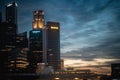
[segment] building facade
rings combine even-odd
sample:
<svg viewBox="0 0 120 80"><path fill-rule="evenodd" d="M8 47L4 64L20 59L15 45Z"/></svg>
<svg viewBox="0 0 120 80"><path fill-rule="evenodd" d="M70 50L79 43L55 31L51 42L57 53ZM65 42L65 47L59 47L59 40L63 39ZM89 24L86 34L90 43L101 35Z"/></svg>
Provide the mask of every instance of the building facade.
<svg viewBox="0 0 120 80"><path fill-rule="evenodd" d="M10 58L14 55L15 55L13 52L13 51L16 47L16 25L11 23L5 23L7 22L3 23L2 23L0 27L0 45L1 43L0 48L0 54L1 52L0 56L2 56L2 58L1 58L3 62L2 67L3 65L3 69L4 71L2 72L8 72L9 71L8 67L10 60Z"/></svg>
<svg viewBox="0 0 120 80"><path fill-rule="evenodd" d="M17 50L16 54L17 54L15 62L16 62L16 72L20 72L23 73L27 72L28 65L29 65L27 57L28 51L28 45L27 32L25 32L17 34L16 39L16 46L15 50Z"/></svg>
<svg viewBox="0 0 120 80"><path fill-rule="evenodd" d="M14 70L11 68L14 68L15 69L15 65L11 64L11 60L14 60L15 62L15 56L16 56L15 52L16 44L17 27L17 3L13 2L14 3L10 3L6 5L6 22L2 22L0 26L0 45L1 43L0 48L0 54L1 52L0 56L2 56L1 60L2 62L2 68L0 69L4 70L1 72L5 73ZM14 67L10 68L10 66L14 66Z"/></svg>
<svg viewBox="0 0 120 80"><path fill-rule="evenodd" d="M49 66L53 66L54 70L60 70L60 65L61 67L60 62L60 26L58 22L47 22L46 28L47 42L47 61Z"/></svg>
<svg viewBox="0 0 120 80"><path fill-rule="evenodd" d="M43 55L43 40L42 36L43 38L43 34L42 30L31 30L29 34L30 34L29 41L29 48L31 53L31 57L32 61L35 61L33 62L36 66L37 63L42 63Z"/></svg>

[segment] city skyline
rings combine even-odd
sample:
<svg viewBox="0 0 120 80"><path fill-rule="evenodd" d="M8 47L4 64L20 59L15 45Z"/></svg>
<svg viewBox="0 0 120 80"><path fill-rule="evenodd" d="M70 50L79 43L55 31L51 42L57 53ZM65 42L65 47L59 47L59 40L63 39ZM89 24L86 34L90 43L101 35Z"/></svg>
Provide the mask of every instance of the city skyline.
<svg viewBox="0 0 120 80"><path fill-rule="evenodd" d="M106 70L110 65L110 63L117 62L119 62L120 43L119 39L120 31L119 33L120 27L119 29L120 23L119 25L120 18L119 11L120 5L119 7L120 1L118 0L111 0L99 1L97 2L93 0L87 0L86 2L82 0L75 1L61 0L61 3L57 0L52 0L48 1L44 0L38 1L24 1L20 0L22 1L17 1L19 7L18 8L18 24L19 32L29 31L31 30L32 22L32 15L33 11L37 9L40 10L44 10L46 15L45 17L45 21L55 21L60 22L61 26L61 56L65 61L65 65L67 66L76 65L72 67L86 68L85 67L89 68L100 69ZM3 10L4 4L8 3L13 0L9 0L5 1L1 1L2 7L2 11ZM3 14L5 12L1 11ZM32 6L32 7L29 6L33 5Z"/></svg>

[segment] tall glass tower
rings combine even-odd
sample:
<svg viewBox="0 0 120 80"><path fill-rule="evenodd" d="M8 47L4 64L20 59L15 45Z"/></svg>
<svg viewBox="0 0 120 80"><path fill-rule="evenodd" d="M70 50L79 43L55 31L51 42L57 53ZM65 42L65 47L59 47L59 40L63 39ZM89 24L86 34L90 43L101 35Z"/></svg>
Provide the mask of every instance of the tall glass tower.
<svg viewBox="0 0 120 80"><path fill-rule="evenodd" d="M8 23L12 23L17 25L17 6L18 6L16 2L12 2L14 3L8 3L6 6L6 20Z"/></svg>
<svg viewBox="0 0 120 80"><path fill-rule="evenodd" d="M47 50L48 48L47 53L47 61L49 66L53 66L54 70L60 70L60 26L58 22L47 22L46 29L47 27L46 35L47 33Z"/></svg>
<svg viewBox="0 0 120 80"><path fill-rule="evenodd" d="M38 64L42 63L46 63L46 48L45 44L46 46L45 36L46 38L45 33L44 18L44 12L41 10L36 10L35 12L34 10L33 17L33 26L31 27L34 29L29 32L29 46L30 52L29 56L30 64L31 67L34 67L34 69L37 68Z"/></svg>

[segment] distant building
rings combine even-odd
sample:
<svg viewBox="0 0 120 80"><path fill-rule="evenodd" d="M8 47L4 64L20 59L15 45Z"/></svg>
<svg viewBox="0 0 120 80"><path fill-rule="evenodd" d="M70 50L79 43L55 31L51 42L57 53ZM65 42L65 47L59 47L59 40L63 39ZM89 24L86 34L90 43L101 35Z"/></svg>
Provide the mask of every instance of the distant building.
<svg viewBox="0 0 120 80"><path fill-rule="evenodd" d="M61 59L61 70L64 70L64 59Z"/></svg>
<svg viewBox="0 0 120 80"><path fill-rule="evenodd" d="M17 3L15 2L11 2L13 3L8 3L6 6L6 20L8 23L12 23L17 25Z"/></svg>
<svg viewBox="0 0 120 80"><path fill-rule="evenodd" d="M96 75L89 70L63 70L59 71L55 71L54 73L54 76L56 76L56 79L55 80L59 79L60 80L99 80L101 79L97 79L95 78L99 75Z"/></svg>
<svg viewBox="0 0 120 80"><path fill-rule="evenodd" d="M120 63L114 63L112 64L111 65L111 72L112 70L111 74L112 78L116 80L120 79Z"/></svg>
<svg viewBox="0 0 120 80"><path fill-rule="evenodd" d="M2 13L0 11L0 24L2 21Z"/></svg>
<svg viewBox="0 0 120 80"><path fill-rule="evenodd" d="M46 28L47 42L47 59L48 65L53 66L54 70L60 70L61 67L60 62L61 62L60 57L60 26L58 22L47 22Z"/></svg>

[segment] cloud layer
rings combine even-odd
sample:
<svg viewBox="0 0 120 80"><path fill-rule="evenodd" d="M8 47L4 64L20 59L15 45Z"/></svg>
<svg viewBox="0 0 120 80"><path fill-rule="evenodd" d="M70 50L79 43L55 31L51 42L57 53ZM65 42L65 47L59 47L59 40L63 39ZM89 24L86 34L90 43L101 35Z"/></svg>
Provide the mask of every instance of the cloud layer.
<svg viewBox="0 0 120 80"><path fill-rule="evenodd" d="M89 64L89 62L93 64L93 65L88 65L85 66L92 66L90 67L97 66L98 68L98 64L94 65L95 62L96 63L96 59L100 59L100 61L102 61L102 59L100 58L106 59L105 62L101 62L101 66L101 68L111 64L115 62L119 62L120 54L120 22L120 0L72 0L41 0L37 1L31 0L20 0L18 1L17 1L19 6L18 9L18 13L19 32L27 31L31 30L32 27L32 23L33 11L37 9L41 9L45 11L45 21L51 21L60 22L61 30L61 34L60 32L61 38L61 57L65 59L66 65L72 65L70 64L76 65L80 67L80 64L82 64L87 61ZM11 1L13 0L2 0L2 3L0 3L2 6L6 3ZM77 63L73 62L74 63L69 62L69 60L75 60L81 61ZM1 10L5 9L3 8L3 6ZM107 60L109 60L111 61L107 61Z"/></svg>

